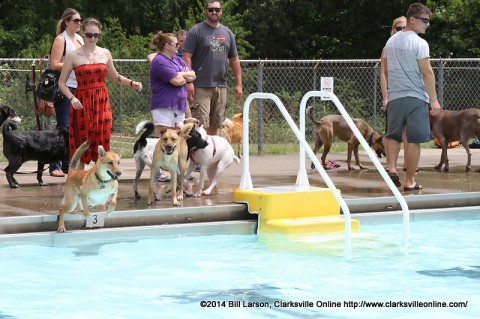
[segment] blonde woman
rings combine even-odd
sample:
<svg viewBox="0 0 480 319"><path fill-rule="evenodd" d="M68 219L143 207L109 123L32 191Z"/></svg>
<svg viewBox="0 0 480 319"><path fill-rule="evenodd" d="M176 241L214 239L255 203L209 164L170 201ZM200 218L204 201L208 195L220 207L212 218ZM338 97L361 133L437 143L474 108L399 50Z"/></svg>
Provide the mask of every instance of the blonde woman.
<svg viewBox="0 0 480 319"><path fill-rule="evenodd" d="M62 71L64 56L70 52L80 48L84 42L82 37L76 32L79 32L81 27L81 18L80 14L77 10L70 8L66 8L57 24L56 35L50 54L50 60L51 68L56 71ZM61 101L54 104L56 117L56 127L68 127L69 123L69 114L70 102L65 96ZM49 170L51 176L58 177L64 177L65 175L62 170L62 166L61 162L55 162L50 165ZM66 85L71 92L73 92L77 86L76 76L74 72L72 72L66 82Z"/></svg>
<svg viewBox="0 0 480 319"><path fill-rule="evenodd" d="M387 117L388 88L387 83L387 74L386 76L387 70L385 60L383 57L384 53L384 48L381 55L381 64L380 81L382 96L382 106L381 108L383 112L386 112ZM406 17L402 16L395 19L392 24L391 31L391 37L398 32L403 30L406 26ZM404 131L404 153L405 155L407 145L406 134ZM386 151L387 149L388 139L383 139L384 146ZM386 123L385 132L387 131L387 125Z"/></svg>

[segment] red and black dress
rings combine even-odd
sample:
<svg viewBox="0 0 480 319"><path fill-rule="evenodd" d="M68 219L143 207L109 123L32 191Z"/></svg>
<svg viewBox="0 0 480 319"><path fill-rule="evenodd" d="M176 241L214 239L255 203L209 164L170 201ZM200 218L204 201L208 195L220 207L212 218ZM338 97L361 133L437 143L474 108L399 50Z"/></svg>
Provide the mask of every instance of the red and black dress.
<svg viewBox="0 0 480 319"><path fill-rule="evenodd" d="M96 63L94 64L84 64L74 68L78 85L74 94L83 105L83 109L78 109L70 108L69 142L70 152L70 160L76 150L84 141L88 140L92 143L89 148L80 159L83 163L87 164L98 159L98 146L102 145L107 152L110 148L110 141L112 125L112 115L107 88L105 84L105 80L107 72L107 65L102 63Z"/></svg>

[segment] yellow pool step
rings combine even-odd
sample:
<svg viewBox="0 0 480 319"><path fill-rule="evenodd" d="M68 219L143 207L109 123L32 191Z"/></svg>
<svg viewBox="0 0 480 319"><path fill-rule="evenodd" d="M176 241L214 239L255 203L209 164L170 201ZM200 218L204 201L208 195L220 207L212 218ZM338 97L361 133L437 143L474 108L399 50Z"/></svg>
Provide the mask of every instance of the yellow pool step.
<svg viewBox="0 0 480 319"><path fill-rule="evenodd" d="M315 233L328 233L343 232L345 227L344 217L340 215L340 206L331 191L327 188L310 187L308 190L297 191L293 186L274 187L256 188L252 190L235 190L234 197L234 201L248 204L248 209L250 213L255 213L259 215L258 229L258 233L271 233L292 234ZM351 220L351 231L359 231L360 225L359 220Z"/></svg>

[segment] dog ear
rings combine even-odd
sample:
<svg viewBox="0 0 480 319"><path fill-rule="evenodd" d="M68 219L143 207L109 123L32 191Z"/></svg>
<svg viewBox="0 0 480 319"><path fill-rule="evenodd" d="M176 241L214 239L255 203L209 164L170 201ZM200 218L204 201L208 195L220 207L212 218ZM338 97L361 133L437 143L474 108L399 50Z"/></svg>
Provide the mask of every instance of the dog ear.
<svg viewBox="0 0 480 319"><path fill-rule="evenodd" d="M193 129L194 125L194 123L189 122L191 123L186 123L180 130L180 134L182 137L187 139L192 137L189 134L192 129Z"/></svg>
<svg viewBox="0 0 480 319"><path fill-rule="evenodd" d="M98 146L98 151L99 157L104 157L106 152L103 146L101 145Z"/></svg>

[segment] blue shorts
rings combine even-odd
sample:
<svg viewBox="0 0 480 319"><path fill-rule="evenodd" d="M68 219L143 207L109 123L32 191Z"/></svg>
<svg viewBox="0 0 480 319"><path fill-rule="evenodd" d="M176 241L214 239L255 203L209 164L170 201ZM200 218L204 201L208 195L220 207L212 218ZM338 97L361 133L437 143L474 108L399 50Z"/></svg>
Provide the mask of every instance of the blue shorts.
<svg viewBox="0 0 480 319"><path fill-rule="evenodd" d="M417 98L410 97L406 97L387 102L387 106L388 114L387 118L388 124L388 129L385 137L401 142L403 141L403 131L406 126L407 132L407 138L409 143L422 143L430 141L431 138L430 133L429 104L426 102Z"/></svg>

